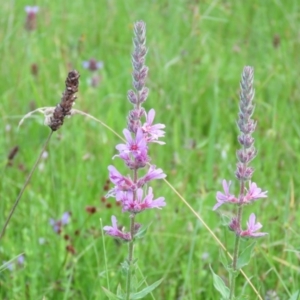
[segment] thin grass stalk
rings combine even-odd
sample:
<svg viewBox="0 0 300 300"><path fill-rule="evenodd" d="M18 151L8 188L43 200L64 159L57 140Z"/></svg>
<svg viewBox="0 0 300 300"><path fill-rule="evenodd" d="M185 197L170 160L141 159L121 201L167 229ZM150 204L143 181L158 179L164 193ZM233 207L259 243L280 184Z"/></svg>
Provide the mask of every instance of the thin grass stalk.
<svg viewBox="0 0 300 300"><path fill-rule="evenodd" d="M9 214L2 228L0 235L0 240L1 240L5 233L7 227L19 203L23 194L33 175L38 165L47 146L48 145L53 133L53 131L51 131L45 143L44 144L42 149L38 157L29 174L27 177L25 182L21 189Z"/></svg>

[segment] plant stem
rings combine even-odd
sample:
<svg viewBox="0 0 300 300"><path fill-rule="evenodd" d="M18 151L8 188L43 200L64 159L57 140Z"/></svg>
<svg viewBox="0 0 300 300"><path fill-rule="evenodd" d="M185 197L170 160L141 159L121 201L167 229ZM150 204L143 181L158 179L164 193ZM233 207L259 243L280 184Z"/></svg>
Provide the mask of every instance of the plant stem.
<svg viewBox="0 0 300 300"><path fill-rule="evenodd" d="M19 194L16 199L14 204L4 224L0 234L0 240L1 240L5 233L5 231L12 216L19 203L20 200L26 188L29 183L32 176L37 167L38 163L39 163L44 152L48 144L53 133L52 129L45 143L44 144L42 149L34 165L26 179L26 180Z"/></svg>
<svg viewBox="0 0 300 300"><path fill-rule="evenodd" d="M134 236L135 218L135 214L131 214L130 219L130 227L131 241L129 242L128 251L128 262L129 268L127 274L126 294L126 300L129 300L130 298L131 286L132 268L133 262L134 242Z"/></svg>
<svg viewBox="0 0 300 300"><path fill-rule="evenodd" d="M239 252L240 236L238 235L236 235L235 242L232 267L233 271L233 272L231 275L230 292L229 300L234 299L235 286L236 276L237 267L237 263ZM241 213L242 207L238 207L240 208L238 209L241 216Z"/></svg>
<svg viewBox="0 0 300 300"><path fill-rule="evenodd" d="M234 299L235 285L237 274L236 275L237 267L237 263L239 255L240 238L240 234L236 234L234 250L232 267L233 271L231 278L230 289L230 293L229 300ZM245 191L245 181L241 179L240 184L240 190L239 201L240 203L238 207L237 216L237 224L239 224L239 231L241 231L242 216L243 208L242 204L244 199ZM247 165L248 164L244 164L244 169L246 169Z"/></svg>

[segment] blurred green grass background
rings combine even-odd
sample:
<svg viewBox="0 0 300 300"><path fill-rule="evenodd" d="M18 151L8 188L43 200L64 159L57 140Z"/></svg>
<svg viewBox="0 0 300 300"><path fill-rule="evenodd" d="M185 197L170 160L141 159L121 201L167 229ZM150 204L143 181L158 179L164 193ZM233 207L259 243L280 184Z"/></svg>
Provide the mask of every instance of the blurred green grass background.
<svg viewBox="0 0 300 300"><path fill-rule="evenodd" d="M221 179L233 180L236 162L238 97L240 75L245 65L255 66L256 109L253 117L259 122L255 136L258 154L252 165L256 168L253 179L259 186L268 191L269 197L245 209L245 219L254 211L269 236L258 241L255 257L245 271L264 299L270 291L275 291L280 299L288 299L299 287L299 227L300 223L299 202L299 112L299 45L300 41L299 4L297 0L283 1L198 1L194 0L158 1L114 0L102 1L34 1L39 7L36 30L29 32L24 29L26 14L23 7L33 4L21 0L1 2L0 19L0 90L1 136L0 141L1 175L0 226L4 221L49 132L40 115L27 120L18 131L18 123L22 116L35 107L54 106L59 102L68 71L75 67L81 74L78 98L75 107L99 118L120 133L126 125L126 117L131 106L126 99L126 93L131 87L131 60L133 22L143 19L147 25L147 65L150 69L147 84L151 93L144 107L156 109L156 122L166 124L166 146L153 145L150 151L152 162L165 171L169 180L199 213L231 251L233 239L219 215L230 216L231 207L226 207L219 213L212 212L216 191L221 189ZM33 177L0 244L0 264L25 252L25 265L12 271L2 270L0 274L0 299L105 299L100 286L107 286L104 259L104 250L99 219L109 225L112 213L126 226L129 220L112 201L109 209L101 200L108 175L107 166L111 164L118 138L94 121L76 115L65 122L64 126L54 135L47 150L48 154ZM213 287L209 264L222 277L227 275L219 260L219 249L216 243L188 209L164 183L155 182L154 196L165 196L168 206L161 211L150 211L138 216L138 222L145 224L152 223L147 237L135 247L141 274L149 284L161 278L166 278L149 299L218 299ZM105 237L110 287L113 291L122 279L118 272L120 264L126 257L127 248ZM93 88L87 83L92 73L82 68L82 62L92 57L104 62L99 87ZM72 211L72 217L61 236L57 235L49 224L49 218L59 219L64 211ZM253 292L240 275L237 285L238 291L244 290L250 299L255 299ZM17 144L19 151L10 168L6 165L8 152ZM63 234L69 235L76 250L76 255L69 255L65 249L68 242L63 239ZM97 213L89 216L85 210L88 205L97 206ZM33 76L31 72L32 63L38 65L38 76ZM121 162L115 161L120 171L126 171ZM238 191L236 181L233 188Z"/></svg>

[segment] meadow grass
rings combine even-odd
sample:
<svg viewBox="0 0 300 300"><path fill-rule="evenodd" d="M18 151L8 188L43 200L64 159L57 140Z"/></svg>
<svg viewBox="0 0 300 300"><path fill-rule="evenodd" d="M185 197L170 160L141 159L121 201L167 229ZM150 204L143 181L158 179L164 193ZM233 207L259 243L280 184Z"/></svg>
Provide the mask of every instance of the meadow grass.
<svg viewBox="0 0 300 300"><path fill-rule="evenodd" d="M126 118L130 105L126 99L127 90L131 88L131 64L130 59L133 23L141 19L147 23L147 64L150 70L147 85L151 90L145 109L155 108L157 122L166 124L166 146L152 147L150 154L157 166L162 168L170 181L232 252L233 236L224 225L222 219L212 208L223 178L233 178L236 164L238 96L240 74L245 65L255 66L255 108L254 119L259 120L255 136L258 154L253 163L256 170L253 179L268 192L268 198L244 210L247 215L254 210L269 236L258 241L255 257L244 270L263 297L271 290L275 290L280 299L287 299L299 289L299 231L300 221L298 188L300 181L298 172L300 142L299 95L299 1L190 1L186 0L170 1L90 1L76 0L71 2L47 1L35 1L39 8L37 30L28 33L24 28L25 17L24 6L32 4L21 0L1 3L0 20L0 64L1 124L2 132L0 141L1 173L0 225L2 225L49 133L49 128L43 125L43 116L37 116L27 120L18 131L18 121L34 107L54 106L59 102L67 73L71 66L81 73L78 97L75 108L85 111L102 120L120 134L126 125ZM107 169L119 139L96 122L80 116L74 116L53 136L47 150L49 154L32 178L0 244L0 264L25 253L25 265L12 271L5 269L0 271L0 299L103 299L102 285L106 287L108 281L112 291L122 279L118 270L128 250L107 237L102 239L100 217L104 225L110 223L110 216L114 213L125 226L127 219L113 201L111 209L101 202L108 173ZM136 251L141 277L149 284L163 277L165 281L146 299L218 299L213 283L209 265L221 276L227 275L219 260L219 247L195 216L165 184L158 182L155 189L166 198L167 206L161 211L153 211L139 216L139 223L152 224L146 238L137 244ZM86 80L92 75L82 67L82 62L92 57L104 62L101 85L96 88L90 87ZM66 210L72 213L71 220L59 237L48 223L50 218L59 219ZM255 298L254 293L240 275L236 285L239 291L244 289L250 300ZM7 153L17 144L20 148L11 168L7 166ZM62 237L68 233L76 250L75 256L65 250L67 243ZM89 216L85 209L89 205L97 206L97 213ZM37 63L39 71L36 77L30 73L32 63Z"/></svg>

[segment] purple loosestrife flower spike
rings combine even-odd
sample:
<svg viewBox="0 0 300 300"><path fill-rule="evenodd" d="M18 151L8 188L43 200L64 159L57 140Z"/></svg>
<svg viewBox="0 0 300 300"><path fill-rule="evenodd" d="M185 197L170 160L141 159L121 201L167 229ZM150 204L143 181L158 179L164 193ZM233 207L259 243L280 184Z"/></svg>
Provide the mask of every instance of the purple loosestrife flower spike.
<svg viewBox="0 0 300 300"><path fill-rule="evenodd" d="M125 164L131 171L132 176L124 176L113 166L108 166L110 180L115 185L108 193L105 197L115 197L118 202L122 205L122 212L130 212L130 233L124 233L118 228L116 218L112 216L112 226L105 226L104 229L108 235L129 241L129 260L132 264L134 237L141 225L135 222L135 215L147 209L155 208L159 209L166 205L164 197L159 197L154 200L152 187L145 187L151 180L162 179L166 177L162 169L150 164L150 158L148 154L149 143L154 143L165 144L157 139L165 136L164 128L165 124L153 124L155 113L155 109L150 109L148 114L142 106L142 103L146 101L149 92L145 85L148 69L145 65L145 59L147 52L145 44L146 40L145 36L146 30L145 22L140 21L135 23L133 45L134 43L134 50L132 54L132 64L133 68L132 77L134 90L130 90L127 95L128 100L134 105L133 109L129 111L127 119L127 128L123 132L125 139L125 143L121 143L116 146L118 153L113 158L117 157L123 160ZM138 171L146 166L149 167L142 177ZM147 119L142 126L142 118Z"/></svg>
<svg viewBox="0 0 300 300"><path fill-rule="evenodd" d="M106 196L113 196L122 205L122 211L130 213L130 233L123 232L117 225L116 217L112 216L112 226L105 226L104 231L113 237L128 241L128 258L125 265L127 274L126 295L126 299L129 299L133 289L132 288L131 278L134 273L135 264L134 251L134 247L135 237L141 237L140 232L141 224L136 223L135 219L137 214L147 209L155 208L160 209L166 205L164 197L159 197L154 199L152 187L145 186L152 180L165 178L166 176L160 168L150 164L150 158L148 154L149 143L165 144L157 139L164 137L165 133L162 129L166 128L164 124L153 124L155 113L154 109L150 109L148 114L142 106L147 99L149 92L145 85L148 73L148 67L145 66L145 59L147 52L145 44L146 40L146 27L144 22L140 21L135 23L133 45L134 43L134 50L132 54L132 67L133 65L132 80L133 90L128 91L127 97L130 103L134 106L127 116L127 129L122 130L125 137L125 143L117 144L116 149L119 153L112 158L118 157L123 160L125 164L131 171L132 175L126 177L119 173L115 167L111 166L108 167L110 180L115 184L114 188L108 192ZM143 177L139 173L139 169L148 168ZM142 126L142 118L147 119Z"/></svg>
<svg viewBox="0 0 300 300"><path fill-rule="evenodd" d="M262 191L255 182L250 182L254 171L252 167L249 166L250 162L255 158L257 151L254 146L254 139L252 135L256 127L256 122L251 118L254 111L253 96L254 98L253 79L254 72L252 67L247 66L243 70L240 86L240 98L238 119L237 123L240 133L238 137L238 141L241 147L236 153L238 161L235 174L240 183L240 191L237 197L230 193L230 181L223 180L223 187L224 193L218 191L216 197L217 202L212 209L215 210L225 203L231 203L237 205L236 213L229 224L229 229L236 233L235 242L232 260L232 268L234 272L238 271L238 259L240 255L240 241L241 237L255 238L266 235L268 233L256 232L263 227L258 221L256 224L256 216L252 213L249 218L246 231L241 229L243 210L243 206L259 199L267 197L267 191ZM231 276L229 294L229 299L235 299L235 286L236 276ZM245 187L247 180L249 183L249 190Z"/></svg>

